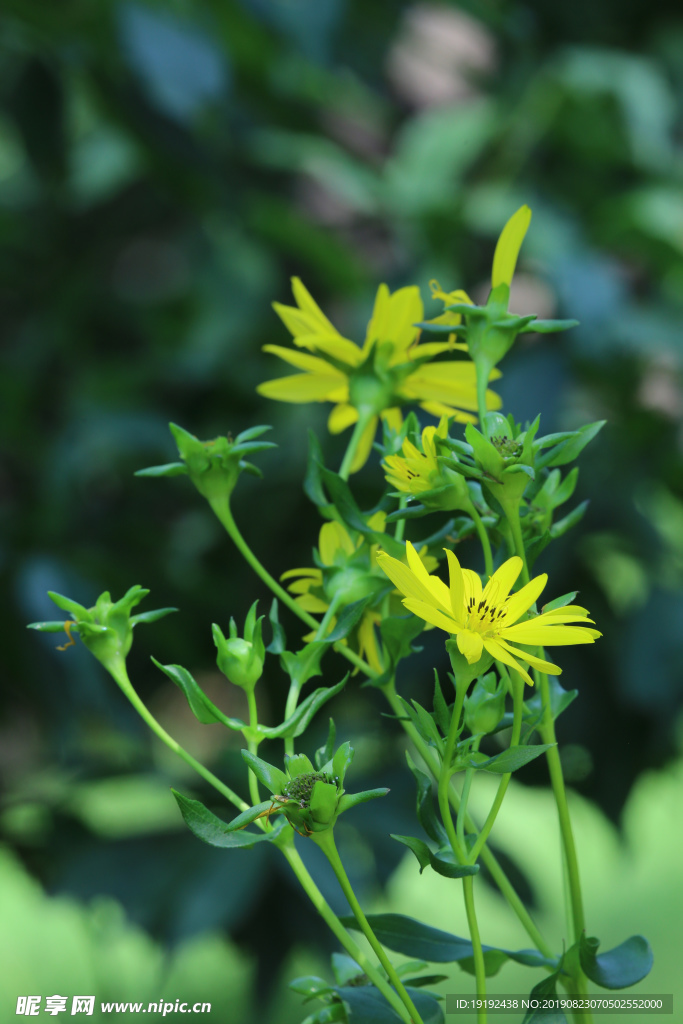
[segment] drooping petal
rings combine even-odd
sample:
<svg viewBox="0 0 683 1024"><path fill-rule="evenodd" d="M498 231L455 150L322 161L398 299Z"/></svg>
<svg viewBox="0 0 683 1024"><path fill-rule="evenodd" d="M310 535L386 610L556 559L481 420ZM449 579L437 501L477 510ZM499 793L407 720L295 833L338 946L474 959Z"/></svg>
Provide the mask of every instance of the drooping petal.
<svg viewBox="0 0 683 1024"><path fill-rule="evenodd" d="M339 433L357 422L358 418L358 413L354 406L347 404L339 404L333 408L328 419L328 430L333 434Z"/></svg>
<svg viewBox="0 0 683 1024"><path fill-rule="evenodd" d="M480 660L484 644L482 634L466 629L464 629L457 634L457 645L459 650L466 658L469 664L473 664Z"/></svg>
<svg viewBox="0 0 683 1024"><path fill-rule="evenodd" d="M518 556L513 556L501 565L490 578L483 591L482 598L491 606L502 607L517 579L523 567L523 560Z"/></svg>
<svg viewBox="0 0 683 1024"><path fill-rule="evenodd" d="M451 550L445 548L449 570L450 586L449 590L451 607L454 618L459 622L464 622L465 616L465 591L463 579L463 573L457 558Z"/></svg>
<svg viewBox="0 0 683 1024"><path fill-rule="evenodd" d="M530 208L526 204L517 210L507 222L499 236L494 255L492 271L492 287L494 288L503 283L510 285L513 277L519 252L530 223L532 214Z"/></svg>
<svg viewBox="0 0 683 1024"><path fill-rule="evenodd" d="M546 585L547 579L547 574L542 574L532 580L509 598L506 605L506 613L501 619L499 625L504 626L516 622L535 602Z"/></svg>
<svg viewBox="0 0 683 1024"><path fill-rule="evenodd" d="M509 644L499 636L496 642L506 650L538 670L547 674L553 675L557 675L561 674L562 670L559 666L547 661Z"/></svg>
<svg viewBox="0 0 683 1024"><path fill-rule="evenodd" d="M276 400L297 403L305 403L313 401L345 401L343 394L341 399L337 396L340 390L345 390L348 400L348 387L340 388L340 376L306 373L302 373L271 380L258 385L256 389L258 393Z"/></svg>
<svg viewBox="0 0 683 1024"><path fill-rule="evenodd" d="M350 473L356 473L365 465L372 449L376 433L378 422L378 416L373 416L368 423L362 435L350 467Z"/></svg>
<svg viewBox="0 0 683 1024"><path fill-rule="evenodd" d="M512 668L520 674L529 685L533 685L533 680L526 670L511 656L506 648L495 640L484 638L483 643L485 648L495 659Z"/></svg>
<svg viewBox="0 0 683 1024"><path fill-rule="evenodd" d="M450 634L458 634L463 627L432 604L417 600L413 598L407 598L403 600L404 606L410 611L427 622L442 629Z"/></svg>

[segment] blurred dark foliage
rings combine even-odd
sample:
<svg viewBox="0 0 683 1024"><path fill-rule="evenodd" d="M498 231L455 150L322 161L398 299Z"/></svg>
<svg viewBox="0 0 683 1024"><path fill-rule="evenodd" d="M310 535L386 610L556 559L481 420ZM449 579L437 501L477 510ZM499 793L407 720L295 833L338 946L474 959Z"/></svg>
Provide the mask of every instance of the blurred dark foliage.
<svg viewBox="0 0 683 1024"><path fill-rule="evenodd" d="M683 220L681 132L683 25L674 2L526 2L391 5L335 0L178 0L162 3L7 0L1 20L0 206L2 335L0 478L3 609L1 754L6 786L5 835L51 891L112 892L149 931L171 942L210 925L226 927L260 954L263 992L284 946L297 940L329 941L270 849L224 856L169 828L123 837L101 834L72 797L84 783L159 770L177 782L177 767L158 753L121 695L80 647L56 653L54 637L25 633L26 621L55 617L44 592L53 588L88 604L105 588L118 596L134 582L152 588L151 606L177 604L180 614L139 630L130 660L132 680L162 719L242 792L244 783L236 742L193 727L179 698L148 658L183 664L210 682L215 669L210 623L243 618L252 600L270 601L186 480L135 480L134 470L174 458L169 419L205 438L267 422L280 449L260 457L266 481L242 480L234 506L247 537L273 574L310 562L319 524L300 487L309 425L321 436L330 465L339 465L345 439L328 437L323 407L288 406L257 399L254 385L281 372L260 346L288 339L269 302L289 300L288 277L297 273L344 332L361 334L379 280L394 286L431 279L484 294L495 237L508 215L524 201L535 210L513 294L513 310L581 319L573 333L522 342L506 361L500 392L519 420L541 413L543 433L604 417L610 423L582 457L578 499L592 499L586 519L538 561L555 595L578 587L605 637L595 648L563 650L564 685L581 693L558 725L569 779L616 820L637 774L672 757L683 686L683 499L680 317L683 305ZM403 852L387 833L407 831L413 793L402 767L402 740L385 718L380 696L354 679L333 709L340 735L357 741L355 787L392 784L392 796L342 837L361 891L387 878ZM400 680L401 691L427 694L437 643L433 634ZM275 663L259 690L273 722L284 708L284 677ZM366 470L352 481L362 508L377 500L377 476ZM301 845L335 906L340 898L311 851ZM20 828L13 810L27 802L41 811ZM545 784L544 768L537 761L523 773L526 783ZM217 678L214 698L227 709L235 698ZM336 683L346 669L329 657L325 677ZM195 778L179 782L208 799ZM283 612L292 643L299 626Z"/></svg>

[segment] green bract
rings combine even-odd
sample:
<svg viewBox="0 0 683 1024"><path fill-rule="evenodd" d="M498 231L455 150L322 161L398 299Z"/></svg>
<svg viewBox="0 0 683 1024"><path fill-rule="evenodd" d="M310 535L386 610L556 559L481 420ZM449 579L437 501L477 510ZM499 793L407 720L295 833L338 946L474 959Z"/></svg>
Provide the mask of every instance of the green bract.
<svg viewBox="0 0 683 1024"><path fill-rule="evenodd" d="M262 638L262 626L263 616L256 618L257 601L253 603L246 618L243 638L239 637L234 619L230 619L230 636L227 640L218 625L212 624L213 639L217 649L217 665L221 672L234 684L246 690L252 689L261 676L265 659L265 648Z"/></svg>

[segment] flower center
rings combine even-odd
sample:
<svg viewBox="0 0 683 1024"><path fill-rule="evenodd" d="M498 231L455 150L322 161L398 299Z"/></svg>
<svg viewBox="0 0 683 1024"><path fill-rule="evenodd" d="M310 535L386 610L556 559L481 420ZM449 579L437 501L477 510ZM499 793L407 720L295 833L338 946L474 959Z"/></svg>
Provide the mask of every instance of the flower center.
<svg viewBox="0 0 683 1024"><path fill-rule="evenodd" d="M493 635L500 624L501 619L505 613L505 606L497 606L494 602L489 603L482 598L477 604L475 598L471 596L467 604L467 628L475 632L486 635Z"/></svg>

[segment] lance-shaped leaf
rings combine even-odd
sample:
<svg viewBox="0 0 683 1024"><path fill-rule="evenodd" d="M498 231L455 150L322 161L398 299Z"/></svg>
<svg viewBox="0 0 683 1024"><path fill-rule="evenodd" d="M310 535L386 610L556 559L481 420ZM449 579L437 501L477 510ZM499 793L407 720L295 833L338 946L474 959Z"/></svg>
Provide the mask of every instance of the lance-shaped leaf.
<svg viewBox="0 0 683 1024"><path fill-rule="evenodd" d="M234 823L226 823L211 812L199 801L186 797L172 789L174 795L186 824L196 837L213 846L223 848L250 848L260 842L271 842L278 837L285 827L289 827L287 822L283 819L272 830L258 834L234 830ZM266 804L264 809L270 805Z"/></svg>
<svg viewBox="0 0 683 1024"><path fill-rule="evenodd" d="M389 788L381 787L367 791L362 791L358 793L348 793L343 795L338 804L338 813L340 814L360 804L376 798L386 796L389 792Z"/></svg>
<svg viewBox="0 0 683 1024"><path fill-rule="evenodd" d="M332 687L320 687L313 692L298 706L293 714L283 723L276 727L259 727L259 733L268 738L274 738L297 737L303 733L312 719L320 708L328 701L338 694L345 685L348 679L348 673L339 683Z"/></svg>
<svg viewBox="0 0 683 1024"><path fill-rule="evenodd" d="M246 723L240 719L228 717L216 707L201 689L191 674L183 667L179 665L163 665L153 658L153 663L170 679L179 687L184 694L193 713L198 720L205 724L220 723L233 730L239 731L247 727Z"/></svg>
<svg viewBox="0 0 683 1024"><path fill-rule="evenodd" d="M553 1000L557 997L556 988L557 982L563 973L561 959L556 970L539 982L530 992L529 1001L541 1003L528 1011L523 1020L522 1024L566 1024L567 1018L559 1007L553 1005ZM546 1002L550 1004L546 1006Z"/></svg>
<svg viewBox="0 0 683 1024"><path fill-rule="evenodd" d="M272 633L272 639L269 645L265 648L268 653L279 655L285 651L286 647L286 635L284 629L279 621L278 606L278 602L275 597L272 602L269 617Z"/></svg>
<svg viewBox="0 0 683 1024"><path fill-rule="evenodd" d="M474 973L473 949L471 941L424 924L406 916L397 914L369 914L367 919L380 942L393 951L434 963L456 962L468 973ZM511 951L497 947L483 946L487 977L495 974L507 959L531 967L556 967L557 961L545 957L536 950ZM340 918L345 926L359 930L359 925L352 916Z"/></svg>
<svg viewBox="0 0 683 1024"><path fill-rule="evenodd" d="M172 477L182 475L187 475L188 471L187 466L182 462L173 462L166 464L150 467L135 471L134 475L140 477Z"/></svg>
<svg viewBox="0 0 683 1024"><path fill-rule="evenodd" d="M279 769L266 762L251 752L243 749L241 753L242 758L261 783L274 794L281 794L287 783L287 776Z"/></svg>
<svg viewBox="0 0 683 1024"><path fill-rule="evenodd" d="M132 626L142 623L153 623L170 614L178 611L178 609L173 607L167 607L165 608L157 609L131 616L130 621Z"/></svg>
<svg viewBox="0 0 683 1024"><path fill-rule="evenodd" d="M570 329L579 325L579 321L572 319L536 319L526 324L518 333L542 333L540 334L559 332Z"/></svg>
<svg viewBox="0 0 683 1024"><path fill-rule="evenodd" d="M420 866L420 873L427 867L431 866L437 873L450 878L459 878L476 874L479 870L479 865L461 865L456 863L450 848L444 847L436 852L432 851L426 843L415 837L392 834L391 837L408 847L415 855Z"/></svg>
<svg viewBox="0 0 683 1024"><path fill-rule="evenodd" d="M57 621L53 620L51 621L36 622L28 624L26 628L32 629L43 632L52 633L59 633L65 631L65 624L64 620ZM78 627L76 623L71 623L70 626L73 632L78 632Z"/></svg>
<svg viewBox="0 0 683 1024"><path fill-rule="evenodd" d="M607 421L603 420L584 425L570 437L553 447L536 461L537 468L559 466L564 465L574 460L600 431Z"/></svg>
<svg viewBox="0 0 683 1024"><path fill-rule="evenodd" d="M516 771L549 749L555 744L544 744L528 746L513 746L492 757L488 758L481 754L474 752L461 759L464 767L491 772L497 774L507 774Z"/></svg>
<svg viewBox="0 0 683 1024"><path fill-rule="evenodd" d="M386 1000L384 996L373 985L335 987L334 990L347 1008L347 1015L341 1019L348 1020L348 1024L398 1024L402 1019ZM407 991L424 1024L443 1024L444 1020L443 1010L435 997L429 993L408 987Z"/></svg>
<svg viewBox="0 0 683 1024"><path fill-rule="evenodd" d="M62 610L69 612L79 620L92 621L93 617L91 612L83 606L69 598L52 591L48 591L48 595L53 602Z"/></svg>
<svg viewBox="0 0 683 1024"><path fill-rule="evenodd" d="M447 843L447 835L444 828L436 814L433 796L431 779L415 765L407 751L406 758L409 768L417 782L417 812L418 820L429 837L441 846Z"/></svg>
<svg viewBox="0 0 683 1024"><path fill-rule="evenodd" d="M310 678L321 674L320 663L322 656L328 649L328 644L324 641L314 641L305 645L299 652L295 653L284 651L280 659L282 668L299 687L303 686Z"/></svg>

